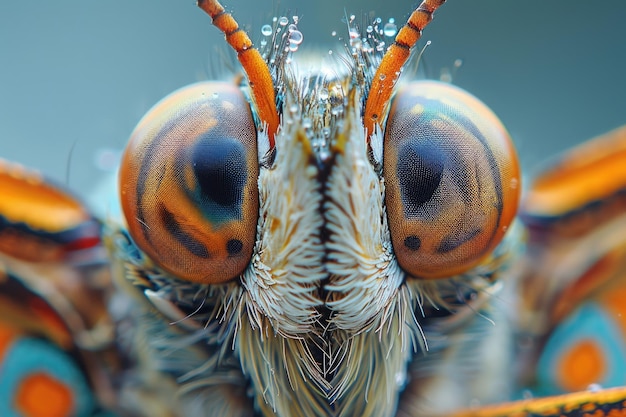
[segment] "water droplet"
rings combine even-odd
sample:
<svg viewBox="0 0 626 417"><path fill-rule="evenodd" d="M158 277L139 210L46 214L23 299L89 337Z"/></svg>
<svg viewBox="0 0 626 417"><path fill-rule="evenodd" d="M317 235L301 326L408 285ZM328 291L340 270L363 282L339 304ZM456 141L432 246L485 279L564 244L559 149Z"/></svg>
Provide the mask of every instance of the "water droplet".
<svg viewBox="0 0 626 417"><path fill-rule="evenodd" d="M268 24L266 24L261 27L261 31L262 35L266 36L270 36L272 33L272 27Z"/></svg>
<svg viewBox="0 0 626 417"><path fill-rule="evenodd" d="M294 24L290 24L288 27L288 32L298 31L297 30L297 26Z"/></svg>
<svg viewBox="0 0 626 417"><path fill-rule="evenodd" d="M397 26L391 20L390 18L389 22L384 25L383 30L383 34L388 37L392 37L396 35L397 31Z"/></svg>
<svg viewBox="0 0 626 417"><path fill-rule="evenodd" d="M349 20L350 18L350 22L353 22L355 19L355 15L350 15Z"/></svg>
<svg viewBox="0 0 626 417"><path fill-rule="evenodd" d="M277 22L278 19L275 15L272 19L273 22Z"/></svg>
<svg viewBox="0 0 626 417"><path fill-rule="evenodd" d="M337 32L336 31L332 31L331 34L331 36L335 37L337 34Z"/></svg>
<svg viewBox="0 0 626 417"><path fill-rule="evenodd" d="M382 73L384 74L380 74L379 76L379 79L382 81L386 79L386 74Z"/></svg>
<svg viewBox="0 0 626 417"><path fill-rule="evenodd" d="M306 118L302 120L302 127L305 129L310 129L312 127L312 123L311 119L307 118Z"/></svg>
<svg viewBox="0 0 626 417"><path fill-rule="evenodd" d="M329 96L329 94L328 89L324 88L321 88L319 91L319 99L323 100L327 100Z"/></svg>
<svg viewBox="0 0 626 417"><path fill-rule="evenodd" d="M278 19L278 21L279 25L284 26L286 26L287 25L289 21L287 17L283 16Z"/></svg>
<svg viewBox="0 0 626 417"><path fill-rule="evenodd" d="M296 25L298 24L299 20L299 16L292 16L292 19Z"/></svg>
<svg viewBox="0 0 626 417"><path fill-rule="evenodd" d="M292 104L289 108L289 109L291 113L296 113L298 110L298 108L297 104Z"/></svg>
<svg viewBox="0 0 626 417"><path fill-rule="evenodd" d="M263 47L267 45L267 42L264 38L262 41L261 39L260 45Z"/></svg>
<svg viewBox="0 0 626 417"><path fill-rule="evenodd" d="M357 29L353 28L350 28L349 33L350 40L351 39L355 39L360 37L360 34Z"/></svg>
<svg viewBox="0 0 626 417"><path fill-rule="evenodd" d="M333 53L332 49L331 51L330 49L328 52L329 55L332 55Z"/></svg>
<svg viewBox="0 0 626 417"><path fill-rule="evenodd" d="M296 52L298 49L298 44L291 41L290 40L288 48L289 52Z"/></svg>
<svg viewBox="0 0 626 417"><path fill-rule="evenodd" d="M406 382L406 373L404 372L396 372L395 377L394 375L395 382L398 387L403 387Z"/></svg>
<svg viewBox="0 0 626 417"><path fill-rule="evenodd" d="M368 25L366 29L367 34L368 33L372 33L374 29L373 28L371 25Z"/></svg>
<svg viewBox="0 0 626 417"><path fill-rule="evenodd" d="M301 32L297 30L295 30L290 33L289 38L290 43L296 44L297 45L301 44L303 40L303 36Z"/></svg>
<svg viewBox="0 0 626 417"><path fill-rule="evenodd" d="M588 391L593 392L599 392L603 389L601 385L597 383L591 383L587 388Z"/></svg>
<svg viewBox="0 0 626 417"><path fill-rule="evenodd" d="M454 62L454 67L457 68L461 67L463 62L462 59L456 59Z"/></svg>

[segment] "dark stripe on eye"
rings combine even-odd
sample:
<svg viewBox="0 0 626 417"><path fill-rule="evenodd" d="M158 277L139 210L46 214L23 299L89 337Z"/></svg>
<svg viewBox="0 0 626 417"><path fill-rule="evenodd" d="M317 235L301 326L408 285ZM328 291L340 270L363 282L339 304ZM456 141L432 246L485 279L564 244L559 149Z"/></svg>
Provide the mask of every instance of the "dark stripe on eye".
<svg viewBox="0 0 626 417"><path fill-rule="evenodd" d="M436 251L439 253L447 253L457 248L463 244L471 240L483 230L480 228L465 234L459 235L450 235L444 238L438 246Z"/></svg>
<svg viewBox="0 0 626 417"><path fill-rule="evenodd" d="M159 216L164 226L168 233L194 255L201 258L210 258L210 254L204 245L183 229L173 214L162 205L159 208Z"/></svg>
<svg viewBox="0 0 626 417"><path fill-rule="evenodd" d="M149 232L147 234L147 226L142 202L147 191L148 182L153 173L154 168L156 164L155 161L160 152L163 152L166 141L170 133L179 127L180 123L180 118L185 116L174 117L168 120L150 142L145 152L145 157L140 163L140 167L137 179L136 191L137 201L137 219L142 226L143 233L147 241L151 241ZM156 178L156 185L151 184L151 188L157 188L160 184L165 174L166 167L165 163L160 165L159 174Z"/></svg>
<svg viewBox="0 0 626 417"><path fill-rule="evenodd" d="M446 153L441 148L437 147L430 141L423 141L406 141L397 152L403 158L399 158L396 170L396 174L399 179L400 193L404 209L404 213L407 218L420 217L426 217L429 213L422 207L431 200L441 181L447 158Z"/></svg>
<svg viewBox="0 0 626 417"><path fill-rule="evenodd" d="M496 201L494 205L497 211L497 218L496 225L493 229L489 242L493 240L498 230L501 220L503 208L503 189L502 180L497 160L484 136L472 121L461 112L456 111L453 117L448 118L455 121L454 122L468 131L483 145L484 155L487 158L490 171L493 179L496 196ZM426 109L444 109L449 108L446 104L436 100L423 99L423 104ZM424 113L424 116L431 120L440 119L445 123L449 122L439 117L439 113L435 112ZM491 245L485 245L485 248L489 248Z"/></svg>

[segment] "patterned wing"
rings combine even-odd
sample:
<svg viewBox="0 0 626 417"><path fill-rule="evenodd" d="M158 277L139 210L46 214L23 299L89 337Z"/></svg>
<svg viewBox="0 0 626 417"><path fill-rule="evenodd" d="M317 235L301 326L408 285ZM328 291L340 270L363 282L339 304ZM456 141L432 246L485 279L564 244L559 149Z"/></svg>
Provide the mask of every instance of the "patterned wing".
<svg viewBox="0 0 626 417"><path fill-rule="evenodd" d="M116 368L112 354L113 328L106 310L106 301L111 288L100 235L100 225L76 199L45 180L35 172L25 170L19 166L0 161L0 306L0 416L30 417L51 416L57 417L105 415L98 403L112 400L108 374ZM95 389L101 394L99 399L93 393Z"/></svg>
<svg viewBox="0 0 626 417"><path fill-rule="evenodd" d="M554 162L531 186L524 201L520 215L528 230L528 247L520 268L518 322L518 358L515 366L520 376L520 397L533 397L522 401L458 414L464 416L620 416L626 411L626 128L621 127L573 149Z"/></svg>

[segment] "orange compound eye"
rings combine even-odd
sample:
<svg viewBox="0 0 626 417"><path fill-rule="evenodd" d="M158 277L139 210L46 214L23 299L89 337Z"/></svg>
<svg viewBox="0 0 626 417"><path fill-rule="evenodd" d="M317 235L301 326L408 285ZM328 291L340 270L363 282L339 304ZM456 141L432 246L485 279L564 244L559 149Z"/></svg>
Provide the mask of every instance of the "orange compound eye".
<svg viewBox="0 0 626 417"><path fill-rule="evenodd" d="M400 265L405 271L417 278L444 278L466 271L484 259L500 242L516 213L519 198L520 176L516 154L508 134L499 120L484 104L470 94L448 84L430 81L411 83L396 94L385 126L383 171L386 187L386 207L393 247Z"/></svg>
<svg viewBox="0 0 626 417"><path fill-rule="evenodd" d="M238 276L248 266L254 246L259 205L257 182L259 168L255 126L249 104L237 86L225 83L205 82L186 87L171 94L149 111L136 128L125 151L120 172L121 202L130 233L137 245L161 267L180 278L197 283L212 284L225 282Z"/></svg>

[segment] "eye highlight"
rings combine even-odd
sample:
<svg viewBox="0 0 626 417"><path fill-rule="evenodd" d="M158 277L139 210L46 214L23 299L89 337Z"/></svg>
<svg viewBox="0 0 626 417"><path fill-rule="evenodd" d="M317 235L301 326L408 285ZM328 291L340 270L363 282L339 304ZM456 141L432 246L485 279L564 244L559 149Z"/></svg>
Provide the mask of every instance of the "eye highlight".
<svg viewBox="0 0 626 417"><path fill-rule="evenodd" d="M205 82L183 88L167 97L150 110L133 132L123 158L120 174L121 202L130 233L137 245L161 267L179 277L194 282L210 284L225 282L239 275L249 263L254 246L259 205L257 186L258 166L256 131L249 104L237 86L225 83Z"/></svg>
<svg viewBox="0 0 626 417"><path fill-rule="evenodd" d="M444 83L426 81L409 84L399 91L392 103L385 130L383 171L386 187L385 199L393 248L401 267L414 277L428 279L448 277L466 271L484 259L501 241L516 212L519 198L520 175L516 154L508 134L496 116L481 102L463 90Z"/></svg>

